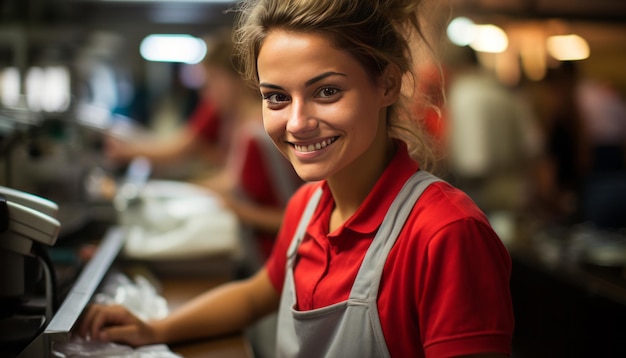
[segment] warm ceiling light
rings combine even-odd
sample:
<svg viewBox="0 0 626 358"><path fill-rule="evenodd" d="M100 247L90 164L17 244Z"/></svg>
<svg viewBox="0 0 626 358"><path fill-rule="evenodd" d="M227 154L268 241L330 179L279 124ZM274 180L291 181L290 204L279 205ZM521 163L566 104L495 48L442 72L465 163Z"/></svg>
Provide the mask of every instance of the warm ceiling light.
<svg viewBox="0 0 626 358"><path fill-rule="evenodd" d="M177 62L191 64L199 63L203 59L206 54L207 49L206 44L203 40L189 35L154 34L148 36L142 40L140 47L140 53L145 60L159 62Z"/></svg>
<svg viewBox="0 0 626 358"><path fill-rule="evenodd" d="M589 45L585 39L575 34L569 34L571 35L552 36L547 39L547 49L550 55L560 61L570 61L583 60L589 57L590 53Z"/></svg>
<svg viewBox="0 0 626 358"><path fill-rule="evenodd" d="M504 30L494 25L489 24L487 25L474 25L474 38L470 44L470 47L479 52L494 53L503 53L508 47L508 38Z"/></svg>
<svg viewBox="0 0 626 358"><path fill-rule="evenodd" d="M475 25L473 21L465 17L457 17L451 21L447 28L447 35L451 42L458 46L466 46L470 44L474 39L475 35L474 28Z"/></svg>

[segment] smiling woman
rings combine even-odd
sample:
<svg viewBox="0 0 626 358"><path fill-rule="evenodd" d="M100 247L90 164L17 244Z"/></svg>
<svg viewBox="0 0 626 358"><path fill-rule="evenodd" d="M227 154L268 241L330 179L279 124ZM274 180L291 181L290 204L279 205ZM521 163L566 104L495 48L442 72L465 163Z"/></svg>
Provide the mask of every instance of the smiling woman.
<svg viewBox="0 0 626 358"><path fill-rule="evenodd" d="M402 96L403 80L412 79L413 60L409 41L426 41L423 35L423 1L349 1L263 0L245 2L236 37L243 76L259 87L264 99L263 114L265 130L304 180L319 182L304 187L292 198L272 257L266 266L270 281L283 294L279 311L278 348L279 356L340 356L342 352L354 356L454 356L510 353L512 318L508 280L510 265L508 254L482 214L464 194L422 171L433 163L433 151L417 120L403 110ZM353 308L362 298L371 303L365 308ZM405 214L397 214L399 203L408 203Z"/></svg>
<svg viewBox="0 0 626 358"><path fill-rule="evenodd" d="M465 194L423 170L432 158L432 151L416 120L402 111L401 90L413 67L409 39L421 39L422 0L249 0L242 3L235 39L238 50L236 63L262 94L264 129L303 179L314 182L302 186L290 200L271 257L254 277L207 293L161 321L143 323L119 309L98 307L91 310L82 329L99 338L131 339L133 344L180 340L222 334L239 329L270 312L278 310L277 357L502 357L511 353L513 322L509 282L511 262L508 253L480 210ZM108 324L123 324L126 333Z"/></svg>
<svg viewBox="0 0 626 358"><path fill-rule="evenodd" d="M358 172L371 171L372 164L379 163L377 170L381 172L389 154L385 144L389 142L386 126L385 108L397 100L399 89L399 79L383 78L373 80L363 67L348 53L331 46L325 38L317 35L274 31L267 36L258 58L258 70L261 92L265 100L263 116L266 130L277 146L290 160L296 171L304 180L313 181L329 178L337 180L344 178L349 179ZM290 53L290 56L274 56L279 53ZM396 87L385 88L384 81ZM285 72L295 74L288 77L284 76ZM372 145L374 141L381 144Z"/></svg>
<svg viewBox="0 0 626 358"><path fill-rule="evenodd" d="M306 33L318 31L327 34L324 38L328 46L347 49L353 60L359 63L369 74L382 75L384 71L398 71L397 75L405 77L393 79L399 84L403 78L414 79L411 71L415 65L411 52L419 38L417 47L424 48L430 53L431 47L424 35L426 25L419 20L430 14L429 6L425 6L426 1L380 1L368 2L350 1L330 2L290 1L289 6L278 6L272 10L275 16L271 18L263 18L262 6L255 7L244 1L239 10L243 17L257 20L272 28L279 28L285 26L290 30ZM413 98L412 84L408 83L409 93L400 96L387 108L388 118L386 128L392 137L402 139L408 146L409 152L414 159L420 162L423 168L432 169L438 165L432 141L423 129L419 118L415 118L407 111L406 98ZM257 61L262 44L271 31L267 31L257 22L241 23L236 35L236 42L240 43L237 54L242 75L255 86L259 84L259 74ZM293 5L307 9L298 15L307 14L298 18L292 17L294 22L290 24L280 23L281 19L290 18ZM373 36L370 26L379 29L379 33ZM294 55L292 51L288 48L282 54ZM385 20L379 17L384 11ZM399 35L405 31L406 35Z"/></svg>

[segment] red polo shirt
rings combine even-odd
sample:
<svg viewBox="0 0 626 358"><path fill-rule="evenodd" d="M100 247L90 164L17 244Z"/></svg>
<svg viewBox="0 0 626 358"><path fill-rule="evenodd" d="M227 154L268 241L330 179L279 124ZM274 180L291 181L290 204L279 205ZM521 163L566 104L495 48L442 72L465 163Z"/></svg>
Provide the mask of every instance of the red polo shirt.
<svg viewBox="0 0 626 358"><path fill-rule="evenodd" d="M491 228L485 216L465 194L445 183L435 183L426 190L415 206L388 257L383 272L378 299L379 314L384 335L392 357L444 357L489 352L510 354L512 334L514 324L509 286L511 263L507 251ZM394 158L355 214L334 232L329 233L330 215L335 203L325 181L303 186L290 201L273 253L266 265L270 278L277 291L282 291L285 274L286 252L308 200L320 185L323 189L323 195L299 249L294 275L298 309L307 310L323 307L347 299L362 260L384 217L393 200L409 177L418 169L418 165L410 158L404 146L400 146Z"/></svg>

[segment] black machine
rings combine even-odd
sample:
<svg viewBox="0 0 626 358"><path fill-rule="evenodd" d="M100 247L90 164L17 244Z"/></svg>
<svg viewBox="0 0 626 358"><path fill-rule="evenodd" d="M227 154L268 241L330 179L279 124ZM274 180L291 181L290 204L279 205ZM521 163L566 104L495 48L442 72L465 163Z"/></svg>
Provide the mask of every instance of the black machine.
<svg viewBox="0 0 626 358"><path fill-rule="evenodd" d="M47 255L45 247L54 245L60 231L60 223L57 218L58 207L54 202L29 194L9 188L0 186L0 352L2 356L14 356L39 334L51 320L55 304L54 270Z"/></svg>

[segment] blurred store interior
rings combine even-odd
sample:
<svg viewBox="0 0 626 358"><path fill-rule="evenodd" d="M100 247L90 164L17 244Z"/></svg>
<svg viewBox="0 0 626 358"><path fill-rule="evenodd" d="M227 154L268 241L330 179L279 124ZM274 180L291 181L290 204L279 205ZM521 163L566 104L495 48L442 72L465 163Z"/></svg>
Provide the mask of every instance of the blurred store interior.
<svg viewBox="0 0 626 358"><path fill-rule="evenodd" d="M218 171L223 159L202 149L171 159L147 158L148 154L125 158L110 155L112 141L163 143L187 126L202 100L206 71L201 62L211 47L211 36L233 28L233 0L3 0L0 4L0 195L6 187L41 196L59 205L54 215L61 227L57 237L35 245L53 272L42 269L41 260L2 248L2 279L0 292L0 328L20 331L0 339L0 356L17 356L36 340L44 351L54 341L67 339L72 322L53 333L45 325L72 295L87 267L95 282L88 296L111 271L142 273L171 304L244 274L241 261L250 250L231 214L216 212L219 202L198 189L202 177ZM515 357L626 357L626 101L626 1L620 0L452 0L435 8L440 34L433 37L439 63L425 61L415 67L418 80L415 96L437 106L437 110L417 99L413 108L433 134L443 158L441 176L467 192L487 214L513 257L512 290L516 316ZM172 348L188 357L225 356L252 357L253 344L244 335ZM191 212L195 209L212 210L214 236L227 238L206 246L188 226L182 231L179 207ZM189 235L176 246L147 247L141 236ZM133 225L150 226L137 236L134 250L124 240ZM14 315L27 296L45 297L29 304L28 319ZM176 201L178 193L190 201Z"/></svg>

